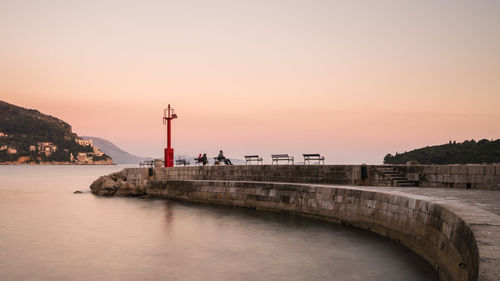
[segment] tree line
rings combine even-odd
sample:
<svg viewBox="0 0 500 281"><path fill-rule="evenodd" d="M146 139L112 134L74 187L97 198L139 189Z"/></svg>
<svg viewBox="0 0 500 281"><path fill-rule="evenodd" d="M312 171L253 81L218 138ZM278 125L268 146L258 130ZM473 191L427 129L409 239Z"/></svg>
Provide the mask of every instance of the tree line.
<svg viewBox="0 0 500 281"><path fill-rule="evenodd" d="M483 139L477 142L473 139L459 143L452 141L446 144L434 146L429 146L402 153L396 153L395 155L387 154L384 158L384 164L405 164L409 162L415 161L421 164L483 164L500 163L500 139L492 140Z"/></svg>

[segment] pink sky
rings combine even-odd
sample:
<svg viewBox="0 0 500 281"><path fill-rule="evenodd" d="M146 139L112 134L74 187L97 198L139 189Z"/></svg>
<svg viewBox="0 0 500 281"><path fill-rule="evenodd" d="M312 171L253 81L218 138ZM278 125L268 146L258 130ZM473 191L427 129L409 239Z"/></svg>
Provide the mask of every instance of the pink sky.
<svg viewBox="0 0 500 281"><path fill-rule="evenodd" d="M173 121L173 145L177 153L194 155L204 151L213 156L222 148L229 157L242 158L247 154L260 154L268 160L271 153L291 153L299 160L302 153L320 153L325 155L328 163L381 163L385 154L406 151L424 146L468 139L498 139L500 133L500 1L443 1L157 1L3 1L0 6L0 99L18 105L39 110L67 121L79 135L98 136L109 140L131 153L144 156L161 156L165 129L161 121L162 111L170 102L180 117Z"/></svg>

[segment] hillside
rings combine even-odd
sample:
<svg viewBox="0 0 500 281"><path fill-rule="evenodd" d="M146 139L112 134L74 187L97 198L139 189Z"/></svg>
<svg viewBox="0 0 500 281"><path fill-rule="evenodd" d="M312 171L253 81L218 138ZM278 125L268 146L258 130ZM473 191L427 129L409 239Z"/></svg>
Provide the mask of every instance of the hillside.
<svg viewBox="0 0 500 281"><path fill-rule="evenodd" d="M97 148L90 142L82 139L77 134L73 133L69 124L55 117L41 113L37 110L22 108L0 100L0 163L7 164L112 164L112 159Z"/></svg>
<svg viewBox="0 0 500 281"><path fill-rule="evenodd" d="M484 139L477 142L475 140L465 141L462 143L450 142L446 144L422 148L399 154L394 155L388 154L384 159L384 164L405 164L410 161L415 161L421 164L469 164L492 163L500 163L500 139L493 141Z"/></svg>
<svg viewBox="0 0 500 281"><path fill-rule="evenodd" d="M142 157L131 154L121 149L111 142L107 140L101 138L89 136L82 136L83 139L88 140L92 140L94 144L101 149L104 153L108 155L112 158L114 163L119 164L138 164L143 161L148 160L152 160L152 157Z"/></svg>

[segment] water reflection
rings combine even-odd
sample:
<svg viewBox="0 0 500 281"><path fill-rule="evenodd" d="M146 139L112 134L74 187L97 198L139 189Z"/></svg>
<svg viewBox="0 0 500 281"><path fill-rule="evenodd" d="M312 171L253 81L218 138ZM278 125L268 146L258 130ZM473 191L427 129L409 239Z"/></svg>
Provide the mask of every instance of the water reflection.
<svg viewBox="0 0 500 281"><path fill-rule="evenodd" d="M165 214L165 220L166 230L169 231L172 226L174 222L174 208L172 207L172 203L168 201L165 201L164 207L165 206L164 210Z"/></svg>

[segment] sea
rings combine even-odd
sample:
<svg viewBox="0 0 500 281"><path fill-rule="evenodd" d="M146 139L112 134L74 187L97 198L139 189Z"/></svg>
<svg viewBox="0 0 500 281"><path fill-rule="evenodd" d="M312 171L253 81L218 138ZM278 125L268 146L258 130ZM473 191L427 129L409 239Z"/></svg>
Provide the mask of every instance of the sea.
<svg viewBox="0 0 500 281"><path fill-rule="evenodd" d="M415 254L399 244L369 232L319 220L281 213L158 199L103 197L93 195L88 187L99 176L120 170L127 166L0 166L0 280L9 281L45 280L49 281L128 280L214 281L253 280L350 280L410 281L439 280L431 265ZM76 189L84 192L75 195Z"/></svg>

